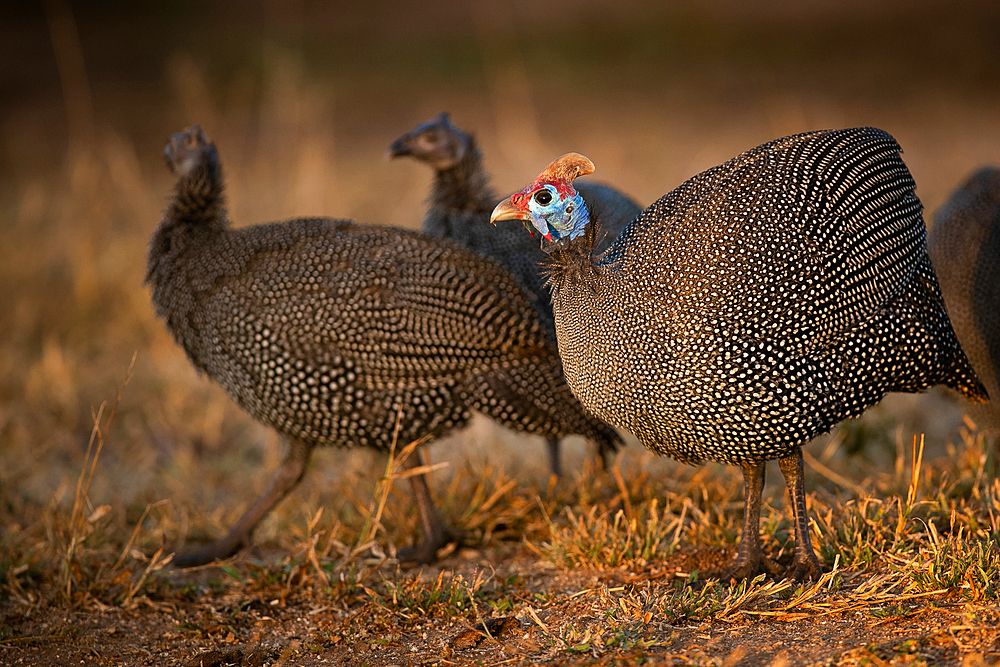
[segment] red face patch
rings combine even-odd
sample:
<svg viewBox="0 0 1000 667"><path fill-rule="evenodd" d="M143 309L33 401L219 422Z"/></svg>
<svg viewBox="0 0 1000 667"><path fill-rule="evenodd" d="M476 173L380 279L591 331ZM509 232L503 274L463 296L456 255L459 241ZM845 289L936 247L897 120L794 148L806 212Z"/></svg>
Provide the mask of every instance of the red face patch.
<svg viewBox="0 0 1000 667"><path fill-rule="evenodd" d="M572 182L562 181L539 177L530 185L519 192L511 196L510 200L513 205L519 208L526 208L527 204L527 199L537 191L547 185L552 185L560 196L560 201L564 200L568 197L576 196L577 192L573 187Z"/></svg>

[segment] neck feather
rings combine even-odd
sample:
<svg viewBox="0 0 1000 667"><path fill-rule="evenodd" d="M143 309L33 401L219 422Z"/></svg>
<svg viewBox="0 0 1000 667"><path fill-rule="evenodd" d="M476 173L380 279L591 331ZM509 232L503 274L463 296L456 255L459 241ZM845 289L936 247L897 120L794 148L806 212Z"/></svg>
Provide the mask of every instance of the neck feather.
<svg viewBox="0 0 1000 667"><path fill-rule="evenodd" d="M482 165L482 156L474 138L470 136L464 156L454 167L436 172L429 201L431 207L443 208L457 210L491 211L496 197L489 184L489 178Z"/></svg>
<svg viewBox="0 0 1000 667"><path fill-rule="evenodd" d="M548 254L548 261L545 266L548 276L548 285L553 289L566 280L575 277L583 278L591 275L594 271L593 260L593 255L601 233L600 220L593 214L583 233L575 238L546 245L543 240L543 248Z"/></svg>
<svg viewBox="0 0 1000 667"><path fill-rule="evenodd" d="M167 278L171 268L183 253L199 243L195 240L227 231L229 224L226 213L223 181L219 165L203 165L178 180L172 200L165 211L160 224L151 239L147 266L146 283Z"/></svg>
<svg viewBox="0 0 1000 667"><path fill-rule="evenodd" d="M164 222L171 221L177 224L212 227L217 226L225 227L229 225L226 219L224 189L221 167L217 163L198 166L190 173L180 178L175 188L174 197L164 214Z"/></svg>

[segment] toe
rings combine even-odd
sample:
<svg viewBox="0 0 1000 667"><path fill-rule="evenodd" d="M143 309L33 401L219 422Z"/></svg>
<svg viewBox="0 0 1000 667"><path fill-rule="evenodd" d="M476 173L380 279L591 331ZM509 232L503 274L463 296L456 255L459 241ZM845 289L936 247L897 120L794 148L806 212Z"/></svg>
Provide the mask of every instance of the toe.
<svg viewBox="0 0 1000 667"><path fill-rule="evenodd" d="M239 552L242 548L250 544L250 536L246 534L240 534L234 535L230 534L211 543L192 550L179 553L175 553L172 563L177 567L191 567L203 565L228 558Z"/></svg>
<svg viewBox="0 0 1000 667"><path fill-rule="evenodd" d="M738 559L734 567L724 578L724 580L739 582L745 579L751 579L760 574L769 574L772 576L778 576L782 569L773 561L760 553L759 556L746 558L742 560Z"/></svg>
<svg viewBox="0 0 1000 667"><path fill-rule="evenodd" d="M397 560L401 563L415 562L419 564L428 564L437 560L437 552L444 547L453 542L461 542L462 536L460 532L445 524L441 526L441 534L434 540L425 539L413 547L404 548L397 551Z"/></svg>
<svg viewBox="0 0 1000 667"><path fill-rule="evenodd" d="M210 544L193 550L175 554L172 563L177 567L184 568L204 565L227 558L229 554L222 554Z"/></svg>
<svg viewBox="0 0 1000 667"><path fill-rule="evenodd" d="M397 560L401 563L407 563L428 564L435 561L437 549L432 545L427 542L423 542L413 547L401 549L397 552Z"/></svg>
<svg viewBox="0 0 1000 667"><path fill-rule="evenodd" d="M808 558L797 558L794 564L791 576L797 581L801 582L819 579L822 574L822 569L817 559L814 556L812 559Z"/></svg>

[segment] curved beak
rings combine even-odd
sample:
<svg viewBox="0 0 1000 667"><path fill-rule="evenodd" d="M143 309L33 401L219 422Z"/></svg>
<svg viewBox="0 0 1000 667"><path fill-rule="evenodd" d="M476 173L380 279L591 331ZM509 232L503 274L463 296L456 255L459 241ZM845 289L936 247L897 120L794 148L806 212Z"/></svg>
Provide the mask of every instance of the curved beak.
<svg viewBox="0 0 1000 667"><path fill-rule="evenodd" d="M411 135L408 133L398 138L390 145L385 154L386 159L411 155L412 151L410 144Z"/></svg>
<svg viewBox="0 0 1000 667"><path fill-rule="evenodd" d="M528 219L528 213L514 206L509 198L502 201L496 206L491 215L490 222L495 225L498 221L507 220L520 220L524 221Z"/></svg>

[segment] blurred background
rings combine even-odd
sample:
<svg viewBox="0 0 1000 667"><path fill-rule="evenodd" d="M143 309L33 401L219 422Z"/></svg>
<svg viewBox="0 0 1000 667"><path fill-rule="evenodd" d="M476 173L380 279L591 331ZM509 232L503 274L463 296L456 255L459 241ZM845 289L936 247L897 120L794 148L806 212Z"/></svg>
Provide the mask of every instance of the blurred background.
<svg viewBox="0 0 1000 667"><path fill-rule="evenodd" d="M52 0L40 3L8 2L0 12L0 496L8 530L27 525L48 506L70 501L98 405L115 397L133 353L137 355L132 380L124 390L92 490L93 501L112 503L120 518L162 498L171 536L187 530L188 511L205 535L219 534L263 487L281 455L277 437L248 418L216 387L196 374L153 313L143 281L146 245L173 185L161 153L170 134L198 122L218 144L227 176L230 216L239 225L309 214L348 217L364 222L419 227L431 173L420 164L383 158L391 140L444 109L457 125L478 135L498 193L523 187L551 158L574 149L596 162L597 176L647 205L692 175L765 141L805 130L871 124L898 138L928 214L936 209L976 166L1000 163L1000 2L815 0L693 2L440 0L428 2L125 2ZM873 458L922 431L942 448L961 418L960 408L941 393L919 401L899 399L837 436ZM341 483L346 476L362 501L374 478L371 453L324 452L300 489L261 530L266 539L289 513L299 521L319 504L348 506ZM499 460L517 475L545 478L543 444L479 423L430 453L435 459L463 456L470 467ZM563 468L574 475L588 448L572 442ZM635 465L674 465L630 448ZM816 448L830 466L845 448Z"/></svg>

